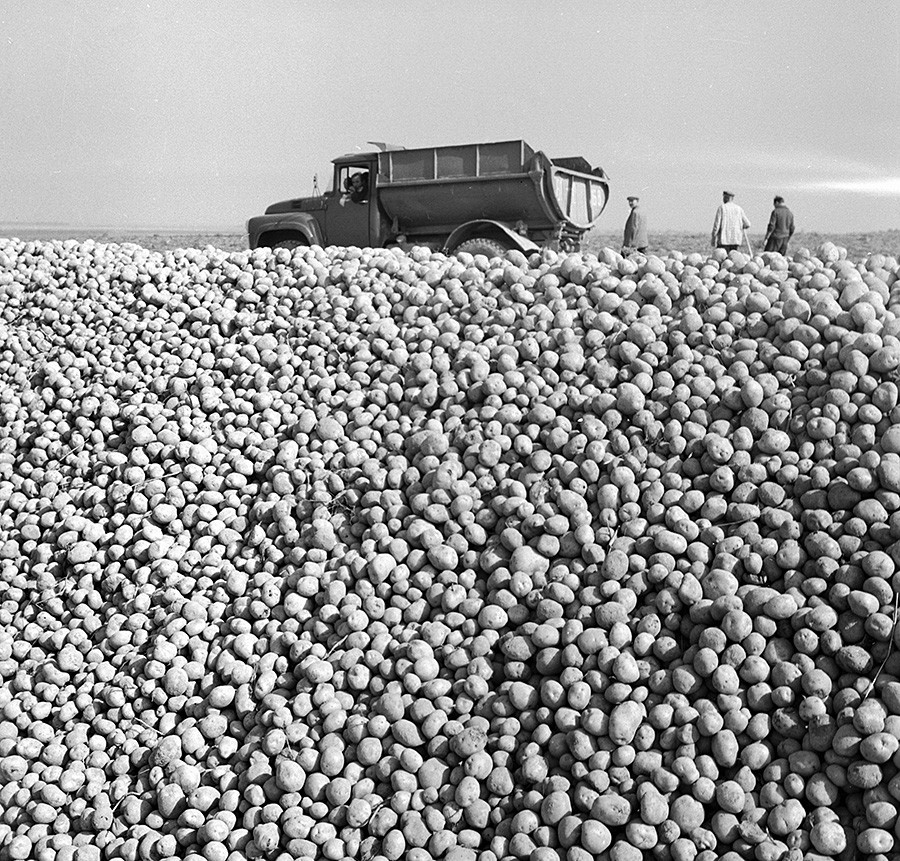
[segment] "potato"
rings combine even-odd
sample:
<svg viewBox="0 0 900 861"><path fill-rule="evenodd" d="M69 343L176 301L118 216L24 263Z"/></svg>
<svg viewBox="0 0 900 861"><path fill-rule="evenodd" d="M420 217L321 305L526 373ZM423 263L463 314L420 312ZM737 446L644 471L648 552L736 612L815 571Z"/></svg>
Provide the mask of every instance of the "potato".
<svg viewBox="0 0 900 861"><path fill-rule="evenodd" d="M631 701L627 701L614 707L610 714L608 730L610 739L617 744L627 744L632 740L644 716L644 711L638 703Z"/></svg>
<svg viewBox="0 0 900 861"><path fill-rule="evenodd" d="M602 795L595 801L591 810L591 817L610 827L625 825L628 821L632 810L631 804L623 797L613 794Z"/></svg>
<svg viewBox="0 0 900 861"><path fill-rule="evenodd" d="M891 851L894 845L894 836L889 832L883 829L875 828L866 828L857 835L856 842L857 849L861 852L874 854L875 853L887 853Z"/></svg>

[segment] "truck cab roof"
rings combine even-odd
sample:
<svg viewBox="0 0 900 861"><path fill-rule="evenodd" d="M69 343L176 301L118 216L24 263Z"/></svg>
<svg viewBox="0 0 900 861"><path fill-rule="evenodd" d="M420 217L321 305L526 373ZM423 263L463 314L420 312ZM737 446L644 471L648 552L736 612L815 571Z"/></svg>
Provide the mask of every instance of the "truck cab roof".
<svg viewBox="0 0 900 861"><path fill-rule="evenodd" d="M345 154L332 159L332 163L336 165L351 164L362 161L373 161L377 159L379 152L375 151L369 152L361 152Z"/></svg>
<svg viewBox="0 0 900 861"><path fill-rule="evenodd" d="M367 141L368 144L377 148L377 150L343 154L332 160L334 164L351 162L358 160L370 160L377 156L379 153L405 150L407 147L386 142Z"/></svg>

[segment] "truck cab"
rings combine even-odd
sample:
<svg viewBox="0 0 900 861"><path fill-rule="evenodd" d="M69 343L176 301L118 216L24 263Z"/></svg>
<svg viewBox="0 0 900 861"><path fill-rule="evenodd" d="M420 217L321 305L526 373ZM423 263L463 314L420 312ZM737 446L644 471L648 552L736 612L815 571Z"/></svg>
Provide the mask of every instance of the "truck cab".
<svg viewBox="0 0 900 861"><path fill-rule="evenodd" d="M315 244L324 246L332 243L328 237L338 237L341 245L366 246L379 243L383 220L378 210L376 181L378 166L377 153L346 154L333 160L333 174L331 188L322 195L289 199L270 205L263 216L252 218L248 223L250 247L266 246L291 248Z"/></svg>

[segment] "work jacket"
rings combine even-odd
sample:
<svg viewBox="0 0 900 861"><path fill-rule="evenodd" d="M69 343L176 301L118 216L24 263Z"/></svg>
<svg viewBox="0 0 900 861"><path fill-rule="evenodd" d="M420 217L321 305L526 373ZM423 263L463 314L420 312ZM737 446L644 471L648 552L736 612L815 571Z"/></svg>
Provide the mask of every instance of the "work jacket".
<svg viewBox="0 0 900 861"><path fill-rule="evenodd" d="M794 218L792 213L788 207L783 204L778 204L772 211L767 230L767 237L784 238L790 238L794 232Z"/></svg>
<svg viewBox="0 0 900 861"><path fill-rule="evenodd" d="M647 221L644 215L638 207L634 207L630 212L624 228L623 246L635 248L645 248L648 244Z"/></svg>
<svg viewBox="0 0 900 861"><path fill-rule="evenodd" d="M743 231L751 226L742 208L733 202L729 201L720 205L717 210L712 232L712 245L741 245L743 241Z"/></svg>

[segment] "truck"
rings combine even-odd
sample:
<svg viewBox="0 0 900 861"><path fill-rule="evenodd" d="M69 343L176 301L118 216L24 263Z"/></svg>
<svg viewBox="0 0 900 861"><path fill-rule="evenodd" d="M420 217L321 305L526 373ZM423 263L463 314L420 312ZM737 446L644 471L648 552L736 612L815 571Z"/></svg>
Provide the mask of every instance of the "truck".
<svg viewBox="0 0 900 861"><path fill-rule="evenodd" d="M583 234L596 223L608 201L609 180L602 168L591 166L583 156L551 159L522 140L408 149L388 144L374 144L374 151L348 154L333 159L333 175L330 190L313 196L293 198L269 205L264 214L250 219L247 224L249 247L294 248L304 246L411 247L417 245L449 253L466 252L494 257L516 248L526 254L543 247L566 251L579 249Z"/></svg>

